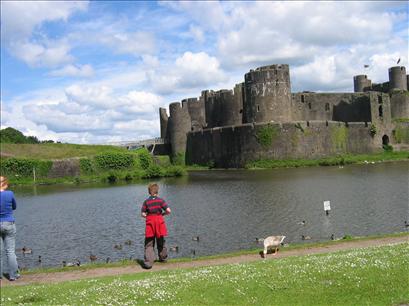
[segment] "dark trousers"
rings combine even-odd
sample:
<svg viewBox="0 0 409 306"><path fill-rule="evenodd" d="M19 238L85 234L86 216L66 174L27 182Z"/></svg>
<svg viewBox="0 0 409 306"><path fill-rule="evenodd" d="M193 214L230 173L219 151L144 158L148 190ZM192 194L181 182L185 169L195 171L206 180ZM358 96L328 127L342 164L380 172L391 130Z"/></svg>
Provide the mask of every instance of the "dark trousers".
<svg viewBox="0 0 409 306"><path fill-rule="evenodd" d="M165 246L165 240L163 236L159 237L161 238L151 237L146 237L145 240L144 261L146 267L152 267L153 264L155 259L155 254L154 250L155 244L155 239L156 241L157 249L160 262L161 261L166 260L167 256L167 249Z"/></svg>

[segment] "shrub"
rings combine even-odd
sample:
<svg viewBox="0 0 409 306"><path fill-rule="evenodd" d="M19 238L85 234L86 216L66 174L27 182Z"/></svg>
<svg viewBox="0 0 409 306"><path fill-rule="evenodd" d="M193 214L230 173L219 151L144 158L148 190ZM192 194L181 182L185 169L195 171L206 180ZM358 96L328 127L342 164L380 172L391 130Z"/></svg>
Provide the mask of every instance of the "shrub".
<svg viewBox="0 0 409 306"><path fill-rule="evenodd" d="M38 177L47 177L48 173L52 166L52 161L44 160L23 159L15 158L10 158L6 159L2 159L0 166L0 172L5 175L18 175L24 177L33 177L33 169L35 169L36 175Z"/></svg>
<svg viewBox="0 0 409 306"><path fill-rule="evenodd" d="M80 170L81 174L92 174L94 173L94 169L91 160L87 158L81 158L79 162Z"/></svg>
<svg viewBox="0 0 409 306"><path fill-rule="evenodd" d="M96 156L95 155L95 160L96 164L100 169L105 170L119 170L129 168L133 166L134 164L134 158L133 154L125 153L104 153Z"/></svg>
<svg viewBox="0 0 409 306"><path fill-rule="evenodd" d="M156 165L151 165L150 167L146 169L144 174L143 177L144 178L154 178L163 176L162 170L160 166Z"/></svg>
<svg viewBox="0 0 409 306"><path fill-rule="evenodd" d="M180 166L172 166L167 168L166 167L164 175L167 176L171 177L174 176L182 176L186 174L186 172L184 168Z"/></svg>
<svg viewBox="0 0 409 306"><path fill-rule="evenodd" d="M370 127L369 131L372 137L374 137L377 133L377 128L375 124L371 124Z"/></svg>
<svg viewBox="0 0 409 306"><path fill-rule="evenodd" d="M276 137L278 133L278 129L270 124L266 125L268 126L264 126L258 129L258 131L256 133L256 137L258 142L263 146L267 147L272 145L274 137Z"/></svg>
<svg viewBox="0 0 409 306"><path fill-rule="evenodd" d="M146 149L142 149L138 151L138 157L139 165L142 169L146 170L147 169L153 164L153 160L151 155Z"/></svg>
<svg viewBox="0 0 409 306"><path fill-rule="evenodd" d="M185 154L184 152L181 152L177 153L174 157L173 155L171 160L173 165L181 165L181 166L185 165Z"/></svg>
<svg viewBox="0 0 409 306"><path fill-rule="evenodd" d="M393 146L388 144L384 144L383 147L384 151L387 152L392 152L393 150Z"/></svg>

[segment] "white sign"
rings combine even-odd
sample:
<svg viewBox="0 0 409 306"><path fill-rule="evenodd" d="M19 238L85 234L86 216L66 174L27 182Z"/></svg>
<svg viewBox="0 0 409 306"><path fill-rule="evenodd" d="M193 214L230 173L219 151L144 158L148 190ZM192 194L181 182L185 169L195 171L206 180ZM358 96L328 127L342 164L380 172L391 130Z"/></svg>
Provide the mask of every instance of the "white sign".
<svg viewBox="0 0 409 306"><path fill-rule="evenodd" d="M324 210L327 211L331 210L330 203L330 201L325 201L323 202L324 204Z"/></svg>

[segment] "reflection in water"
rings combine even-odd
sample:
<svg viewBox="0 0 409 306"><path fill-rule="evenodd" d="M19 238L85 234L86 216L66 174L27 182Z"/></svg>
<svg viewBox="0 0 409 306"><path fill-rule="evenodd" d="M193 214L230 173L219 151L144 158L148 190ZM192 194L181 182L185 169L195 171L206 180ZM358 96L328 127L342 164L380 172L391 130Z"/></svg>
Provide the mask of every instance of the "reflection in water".
<svg viewBox="0 0 409 306"><path fill-rule="evenodd" d="M312 241L329 240L332 234L337 238L346 235L357 236L404 231L404 222L408 215L408 163L401 162L358 166L285 169L249 171L240 170L222 171L196 171L185 177L163 179L159 181L161 188L160 193L168 202L173 212L167 219L169 233L168 246L179 246L179 252L170 255L182 257L207 255L259 247L254 238L272 235L286 235L285 243L302 242L301 235L310 236ZM42 266L59 266L62 261L72 262L78 259L88 263L90 254L95 254L100 261L128 258L141 258L143 254L144 220L139 217L141 204L147 195L147 180L136 184L57 185L13 188L19 201L16 215L18 232L16 248L29 247L33 249L33 255L18 254L20 264L32 267L38 265L38 256L41 256ZM329 216L324 215L323 204L325 200L331 200L331 211ZM125 245L125 240L132 240L132 245ZM113 246L122 244L123 248L119 250ZM199 241L192 240L197 236L201 237ZM305 225L299 223L305 219Z"/></svg>

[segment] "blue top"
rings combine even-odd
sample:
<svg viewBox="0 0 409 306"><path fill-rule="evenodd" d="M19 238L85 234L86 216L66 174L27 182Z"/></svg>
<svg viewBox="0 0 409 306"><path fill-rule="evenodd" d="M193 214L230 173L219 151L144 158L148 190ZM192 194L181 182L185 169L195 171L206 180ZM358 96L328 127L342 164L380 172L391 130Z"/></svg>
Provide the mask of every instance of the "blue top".
<svg viewBox="0 0 409 306"><path fill-rule="evenodd" d="M13 217L13 212L16 208L16 202L14 197L14 193L11 191L6 190L0 192L0 222L6 222L4 221L14 222L15 220L14 215Z"/></svg>

